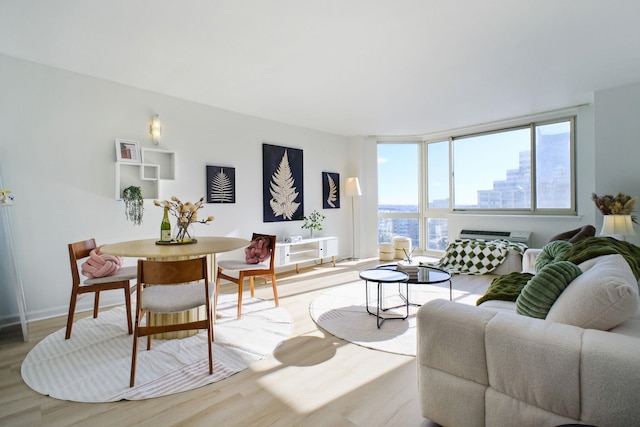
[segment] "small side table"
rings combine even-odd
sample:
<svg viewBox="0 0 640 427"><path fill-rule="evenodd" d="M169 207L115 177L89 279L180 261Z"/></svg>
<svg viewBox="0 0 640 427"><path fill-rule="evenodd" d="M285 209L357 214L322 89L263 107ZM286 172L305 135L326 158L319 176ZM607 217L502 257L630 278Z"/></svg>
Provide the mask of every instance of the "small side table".
<svg viewBox="0 0 640 427"><path fill-rule="evenodd" d="M394 270L379 268L374 268L361 271L359 277L365 281L366 303L366 309L369 314L376 316L378 330L385 320L404 320L408 318L409 314L409 303L408 298L404 299L405 303L400 306L382 308L382 285L391 283L398 284L398 286L405 285L405 292L408 293L408 285L409 275L404 272ZM369 294L368 285L369 281L377 283L377 305L375 314L371 311L369 303ZM406 306L406 314L404 317L396 316L381 316L381 311L384 312L393 308L397 308L402 306Z"/></svg>

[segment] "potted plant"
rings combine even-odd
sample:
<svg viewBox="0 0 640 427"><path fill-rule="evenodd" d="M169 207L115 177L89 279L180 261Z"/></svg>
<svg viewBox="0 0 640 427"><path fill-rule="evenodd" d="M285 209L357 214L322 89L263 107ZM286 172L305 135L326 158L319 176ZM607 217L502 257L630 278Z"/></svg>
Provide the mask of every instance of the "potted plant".
<svg viewBox="0 0 640 427"><path fill-rule="evenodd" d="M143 213L144 208L143 207L144 200L141 192L141 188L136 186L131 186L123 189L123 200L125 204L125 213L127 220L130 220L135 225L140 225L142 221Z"/></svg>
<svg viewBox="0 0 640 427"><path fill-rule="evenodd" d="M312 213L307 216L303 217L304 222L301 228L310 230L310 236L312 239L314 230L322 231L322 222L326 217L315 210Z"/></svg>

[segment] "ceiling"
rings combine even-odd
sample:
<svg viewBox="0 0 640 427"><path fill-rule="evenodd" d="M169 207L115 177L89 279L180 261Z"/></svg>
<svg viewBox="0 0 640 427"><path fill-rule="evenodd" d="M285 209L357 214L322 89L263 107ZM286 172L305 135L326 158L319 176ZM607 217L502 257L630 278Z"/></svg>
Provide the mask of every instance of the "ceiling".
<svg viewBox="0 0 640 427"><path fill-rule="evenodd" d="M0 53L245 114L342 135L412 135L429 133L554 110L592 101L594 91L640 82L640 2L636 0L538 0L534 1L478 0L187 0L0 0Z"/></svg>

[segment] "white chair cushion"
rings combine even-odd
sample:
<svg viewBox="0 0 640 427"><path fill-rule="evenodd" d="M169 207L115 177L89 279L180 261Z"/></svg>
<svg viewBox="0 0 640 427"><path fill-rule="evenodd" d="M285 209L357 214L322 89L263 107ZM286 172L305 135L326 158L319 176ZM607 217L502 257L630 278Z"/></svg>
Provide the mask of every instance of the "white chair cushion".
<svg viewBox="0 0 640 427"><path fill-rule="evenodd" d="M142 308L157 313L172 313L184 311L201 306L206 304L204 288L204 283L188 283L190 284L166 285L151 285L144 288L142 292ZM210 286L209 293L210 299L214 286Z"/></svg>
<svg viewBox="0 0 640 427"><path fill-rule="evenodd" d="M226 270L240 271L242 270L269 269L270 267L270 258L268 258L264 261L256 264L249 264L244 261L239 259L229 260L223 260L218 262L218 266ZM225 270L225 274L227 273Z"/></svg>
<svg viewBox="0 0 640 427"><path fill-rule="evenodd" d="M133 280L137 279L137 266L121 267L115 275L87 279L83 282L85 285L89 285L114 282L126 280Z"/></svg>

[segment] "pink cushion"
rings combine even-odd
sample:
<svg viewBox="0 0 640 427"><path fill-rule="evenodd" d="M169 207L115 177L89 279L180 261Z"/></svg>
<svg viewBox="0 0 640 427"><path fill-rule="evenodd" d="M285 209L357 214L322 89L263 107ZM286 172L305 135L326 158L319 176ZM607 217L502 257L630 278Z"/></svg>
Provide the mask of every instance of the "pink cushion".
<svg viewBox="0 0 640 427"><path fill-rule="evenodd" d="M82 274L89 278L95 278L116 275L122 264L122 257L104 254L100 253L100 246L91 251L88 259L81 265Z"/></svg>
<svg viewBox="0 0 640 427"><path fill-rule="evenodd" d="M271 254L269 247L270 242L268 237L260 236L251 242L245 250L246 258L246 263L251 264L256 264L265 260L268 259Z"/></svg>

